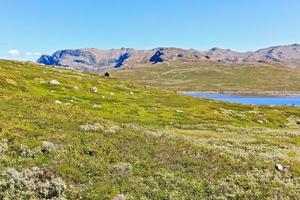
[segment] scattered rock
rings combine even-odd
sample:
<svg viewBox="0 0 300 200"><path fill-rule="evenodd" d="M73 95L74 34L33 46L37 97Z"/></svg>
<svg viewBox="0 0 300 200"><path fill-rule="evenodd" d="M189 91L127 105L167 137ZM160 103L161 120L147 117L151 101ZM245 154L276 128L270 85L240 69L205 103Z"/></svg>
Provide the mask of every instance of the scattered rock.
<svg viewBox="0 0 300 200"><path fill-rule="evenodd" d="M116 95L112 92L110 92L111 97L112 96L114 96Z"/></svg>
<svg viewBox="0 0 300 200"><path fill-rule="evenodd" d="M281 171L285 170L284 169L284 166L281 164L278 163L276 164L275 165L276 170Z"/></svg>
<svg viewBox="0 0 300 200"><path fill-rule="evenodd" d="M96 93L97 91L97 87L92 87L90 90L91 92Z"/></svg>
<svg viewBox="0 0 300 200"><path fill-rule="evenodd" d="M158 110L158 108L153 106L154 107L150 107L149 109L154 110Z"/></svg>
<svg viewBox="0 0 300 200"><path fill-rule="evenodd" d="M54 85L59 85L61 83L59 81L55 80L51 80L49 83L49 84Z"/></svg>
<svg viewBox="0 0 300 200"><path fill-rule="evenodd" d="M94 104L93 107L94 108L98 109L103 107L100 105Z"/></svg>
<svg viewBox="0 0 300 200"><path fill-rule="evenodd" d="M60 105L62 104L62 102L58 100L55 100L55 104Z"/></svg>
<svg viewBox="0 0 300 200"><path fill-rule="evenodd" d="M120 128L119 126L113 126L105 130L105 133L109 134L113 134L117 132Z"/></svg>
<svg viewBox="0 0 300 200"><path fill-rule="evenodd" d="M149 88L149 86L148 85L144 85L144 88Z"/></svg>
<svg viewBox="0 0 300 200"><path fill-rule="evenodd" d="M80 88L76 86L75 87L74 85L74 89L77 90Z"/></svg>
<svg viewBox="0 0 300 200"><path fill-rule="evenodd" d="M114 197L113 198L112 200L126 200L126 196L122 194L120 194Z"/></svg>
<svg viewBox="0 0 300 200"><path fill-rule="evenodd" d="M120 162L122 163L119 163L115 165L111 168L111 171L119 174L122 176L129 172L132 168L132 165L130 163L126 163Z"/></svg>
<svg viewBox="0 0 300 200"><path fill-rule="evenodd" d="M112 134L117 132L120 128L121 127L117 126L108 127L104 125L101 125L100 123L96 123L94 124L90 124L82 125L80 126L80 130L86 132L91 131L95 132L98 131L102 131L107 134Z"/></svg>
<svg viewBox="0 0 300 200"><path fill-rule="evenodd" d="M296 123L298 125L300 125L300 120L297 120Z"/></svg>
<svg viewBox="0 0 300 200"><path fill-rule="evenodd" d="M99 123L98 123L91 125L92 124L82 125L80 126L80 130L85 132L90 131L96 131L101 130L103 131L105 129L104 126L103 126Z"/></svg>
<svg viewBox="0 0 300 200"><path fill-rule="evenodd" d="M52 142L44 141L42 144L41 150L42 152L47 154L50 153L56 149L56 147Z"/></svg>
<svg viewBox="0 0 300 200"><path fill-rule="evenodd" d="M130 95L134 95L134 92L130 91Z"/></svg>
<svg viewBox="0 0 300 200"><path fill-rule="evenodd" d="M177 113L183 113L183 111L181 110L176 110Z"/></svg>
<svg viewBox="0 0 300 200"><path fill-rule="evenodd" d="M265 122L262 120L257 120L258 123L263 124Z"/></svg>

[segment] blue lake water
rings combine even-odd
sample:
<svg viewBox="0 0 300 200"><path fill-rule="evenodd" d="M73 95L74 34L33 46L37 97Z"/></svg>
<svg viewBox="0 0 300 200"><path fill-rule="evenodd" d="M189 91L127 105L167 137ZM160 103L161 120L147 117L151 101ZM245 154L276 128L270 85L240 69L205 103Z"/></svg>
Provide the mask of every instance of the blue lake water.
<svg viewBox="0 0 300 200"><path fill-rule="evenodd" d="M239 103L245 104L264 105L276 105L280 106L284 105L293 106L300 106L300 96L259 96L249 95L233 94L229 94L209 93L194 93L190 92L188 93L184 93L185 95L190 96L201 98L205 98L217 100L226 102Z"/></svg>

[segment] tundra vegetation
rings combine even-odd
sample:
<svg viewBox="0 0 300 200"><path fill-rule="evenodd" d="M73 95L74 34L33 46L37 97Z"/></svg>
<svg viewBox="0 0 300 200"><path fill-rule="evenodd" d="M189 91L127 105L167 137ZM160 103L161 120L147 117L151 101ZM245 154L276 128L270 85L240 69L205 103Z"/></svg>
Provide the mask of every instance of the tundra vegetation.
<svg viewBox="0 0 300 200"><path fill-rule="evenodd" d="M0 199L152 199L188 199L300 199L300 109L295 107L276 107L233 104L182 96L170 91L165 91L91 73L84 73L56 68L50 68L28 63L0 60ZM60 84L49 84L54 79Z"/></svg>
<svg viewBox="0 0 300 200"><path fill-rule="evenodd" d="M143 84L176 91L196 91L229 92L252 93L299 93L300 89L300 69L269 62L236 63L232 64L212 61L190 62L173 61L160 64L147 64L139 65L133 68L124 68L112 71L113 75L124 80L128 80Z"/></svg>

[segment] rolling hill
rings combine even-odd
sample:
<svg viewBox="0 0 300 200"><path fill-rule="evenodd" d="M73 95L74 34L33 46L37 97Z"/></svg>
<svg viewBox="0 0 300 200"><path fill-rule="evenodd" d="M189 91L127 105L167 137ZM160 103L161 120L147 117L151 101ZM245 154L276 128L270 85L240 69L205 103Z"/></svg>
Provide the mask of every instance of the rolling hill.
<svg viewBox="0 0 300 200"><path fill-rule="evenodd" d="M175 61L157 65L149 64L138 65L132 68L125 68L117 70L111 70L111 73L115 76L124 80L128 80L143 84L176 91L223 92L252 93L291 94L300 93L300 69L287 67L279 64L266 62L238 63L229 64L212 61L190 62L183 62Z"/></svg>
<svg viewBox="0 0 300 200"><path fill-rule="evenodd" d="M91 73L83 73L62 68L51 68L29 63L0 60L0 199L112 199L116 200L133 199L249 199L299 199L300 177L300 109L293 107L274 107L231 104L182 96L170 91L165 91Z"/></svg>

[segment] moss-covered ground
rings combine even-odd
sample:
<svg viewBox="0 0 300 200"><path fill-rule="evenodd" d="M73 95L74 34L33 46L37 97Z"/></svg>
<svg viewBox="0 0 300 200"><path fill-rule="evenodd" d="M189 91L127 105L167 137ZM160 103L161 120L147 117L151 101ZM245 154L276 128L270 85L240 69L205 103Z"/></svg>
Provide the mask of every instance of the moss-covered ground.
<svg viewBox="0 0 300 200"><path fill-rule="evenodd" d="M0 60L0 197L8 199L36 199L56 197L70 199L173 199L300 199L300 109L295 107L278 107L242 105L225 103L182 96L170 91L165 91L98 75L41 66L28 63ZM29 175L27 169L34 174L34 166L46 171L38 175ZM281 171L276 170L275 164L280 164L285 168ZM48 84L52 80L60 81L58 85ZM90 92L91 87L97 87L97 92ZM35 186L19 186L25 183ZM45 182L42 187L38 178Z"/></svg>

